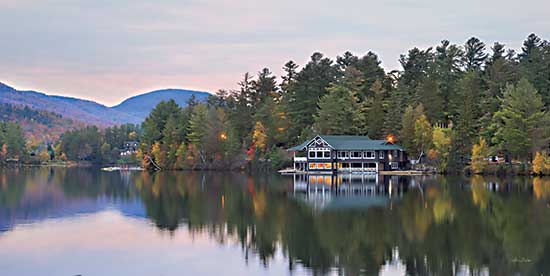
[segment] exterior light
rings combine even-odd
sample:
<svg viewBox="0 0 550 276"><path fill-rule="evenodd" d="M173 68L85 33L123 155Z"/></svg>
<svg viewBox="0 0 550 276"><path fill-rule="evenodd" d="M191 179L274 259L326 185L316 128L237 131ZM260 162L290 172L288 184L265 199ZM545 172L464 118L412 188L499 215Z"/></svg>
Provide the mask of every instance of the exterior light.
<svg viewBox="0 0 550 276"><path fill-rule="evenodd" d="M220 137L221 140L226 140L227 139L227 135L225 133L221 133L219 137Z"/></svg>
<svg viewBox="0 0 550 276"><path fill-rule="evenodd" d="M391 134L390 134L386 137L386 141L389 143L393 143L395 139L393 135Z"/></svg>

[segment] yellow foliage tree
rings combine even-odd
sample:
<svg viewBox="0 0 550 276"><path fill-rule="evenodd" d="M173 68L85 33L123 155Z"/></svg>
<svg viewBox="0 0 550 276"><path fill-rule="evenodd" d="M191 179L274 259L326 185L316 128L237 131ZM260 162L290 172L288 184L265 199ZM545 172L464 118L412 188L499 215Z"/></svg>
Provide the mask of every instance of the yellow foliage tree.
<svg viewBox="0 0 550 276"><path fill-rule="evenodd" d="M157 142L154 143L152 149L151 148L151 153L155 161L161 168L165 168L166 162L166 153L162 150L161 143L157 141Z"/></svg>
<svg viewBox="0 0 550 276"><path fill-rule="evenodd" d="M49 152L45 149L44 150L43 149L39 155L39 158L41 162L48 162L50 160L50 156Z"/></svg>
<svg viewBox="0 0 550 276"><path fill-rule="evenodd" d="M1 148L0 154L2 158L3 159L7 158L8 150L8 146L7 144L3 144Z"/></svg>
<svg viewBox="0 0 550 276"><path fill-rule="evenodd" d="M545 173L547 165L548 165L546 154L540 152L536 152L535 157L533 161L533 173L537 175L541 175Z"/></svg>
<svg viewBox="0 0 550 276"><path fill-rule="evenodd" d="M485 139L483 138L484 137L480 138L479 143L474 145L472 149L472 159L471 166L472 170L475 174L479 174L482 173L485 168L487 164L487 163L486 159L489 154L489 148L487 144Z"/></svg>
<svg viewBox="0 0 550 276"><path fill-rule="evenodd" d="M447 168L448 164L448 159L450 151L451 143L451 136L449 130L438 127L433 128L432 138L433 148L428 153L428 157L437 164L438 168L443 172L445 172Z"/></svg>
<svg viewBox="0 0 550 276"><path fill-rule="evenodd" d="M253 141L256 146L261 152L265 152L267 145L266 146L267 141L267 137L266 130L262 123L258 121L255 125L253 132Z"/></svg>
<svg viewBox="0 0 550 276"><path fill-rule="evenodd" d="M418 118L415 122L414 129L415 130L414 135L414 140L417 148L420 153L419 160L421 156L427 153L431 145L432 141L432 129L431 125L426 116L422 114Z"/></svg>
<svg viewBox="0 0 550 276"><path fill-rule="evenodd" d="M61 161L67 161L68 159L67 155L63 152L62 152L59 158Z"/></svg>

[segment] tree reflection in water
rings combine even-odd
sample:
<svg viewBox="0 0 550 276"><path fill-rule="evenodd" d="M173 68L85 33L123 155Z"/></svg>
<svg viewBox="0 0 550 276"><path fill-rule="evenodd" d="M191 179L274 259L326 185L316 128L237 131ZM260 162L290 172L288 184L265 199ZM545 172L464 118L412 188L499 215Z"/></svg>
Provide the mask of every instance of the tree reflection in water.
<svg viewBox="0 0 550 276"><path fill-rule="evenodd" d="M377 275L386 264L402 265L409 275L451 275L463 272L478 274L505 275L515 272L525 275L537 275L550 273L550 179L513 178L503 179L475 177L427 177L423 178L391 177L360 178L330 177L254 176L238 173L197 173L174 172L121 174L101 173L91 170L21 170L0 173L0 215L5 218L21 208L36 208L25 203L39 187L53 194L60 193L66 199L112 198L119 201L139 200L144 206L145 214L159 230L171 233L184 226L192 233L209 233L210 237L222 244L238 244L242 249L246 260L258 258L266 267L281 251L288 261L289 270L294 270L298 266L307 268L314 274L323 274L333 271L351 275Z"/></svg>

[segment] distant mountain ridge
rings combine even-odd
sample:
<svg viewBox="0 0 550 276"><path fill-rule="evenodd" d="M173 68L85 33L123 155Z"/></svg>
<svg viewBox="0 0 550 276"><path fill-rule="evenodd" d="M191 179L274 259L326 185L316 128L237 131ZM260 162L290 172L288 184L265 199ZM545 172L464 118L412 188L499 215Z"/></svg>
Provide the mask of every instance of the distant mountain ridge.
<svg viewBox="0 0 550 276"><path fill-rule="evenodd" d="M161 101L167 101L173 98L179 106L186 106L189 99L194 96L197 101L202 102L206 100L210 94L206 92L197 91L180 89L164 89L162 90L158 90L135 96L128 98L118 105L112 107L112 109L140 118L146 118L153 108Z"/></svg>
<svg viewBox="0 0 550 276"><path fill-rule="evenodd" d="M195 91L179 89L171 89L159 90L132 97L113 107L109 107L89 100L68 97L48 95L44 93L35 91L21 91L0 82L0 104L4 103L19 106L26 106L33 109L39 110L43 110L56 113L65 118L79 121L88 124L103 126L109 126L127 123L139 124L144 120L149 113L160 101L165 100L173 99L180 105L185 106L189 98L194 95L198 101L204 101L210 94L206 92Z"/></svg>

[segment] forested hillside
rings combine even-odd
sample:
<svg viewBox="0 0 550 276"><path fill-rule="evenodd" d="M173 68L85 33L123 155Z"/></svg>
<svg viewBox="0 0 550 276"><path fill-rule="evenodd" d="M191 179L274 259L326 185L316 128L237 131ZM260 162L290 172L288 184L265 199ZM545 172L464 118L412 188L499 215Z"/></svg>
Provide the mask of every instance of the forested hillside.
<svg viewBox="0 0 550 276"><path fill-rule="evenodd" d="M399 57L402 69L385 73L377 54L370 52L360 56L347 52L333 59L318 53L313 54L309 62L301 67L291 60L284 65L280 83L268 68L261 69L256 76L245 73L238 90L221 90L204 105L197 105L182 109L173 102L163 103L157 107L143 125L142 151L149 154L164 167L208 167L214 164L235 164L234 159L243 160L238 156L246 153L248 160L278 160L283 154L280 149L295 145L316 134L339 134L368 135L372 138L382 138L390 134L396 135L398 143L403 144L411 157L431 163L443 171L459 171L468 163L484 163L487 156L493 154L505 156L507 160L530 161L538 151L548 151L550 125L548 111L550 104L550 43L531 33L517 52L498 42L488 45L473 36L460 46L444 39L440 44L424 49L414 48Z"/></svg>
<svg viewBox="0 0 550 276"><path fill-rule="evenodd" d="M0 121L7 122L18 123L26 137L27 137L28 143L37 146L41 143L44 144L56 142L62 133L71 129L78 128L84 126L83 122L67 119L56 113L40 110L35 110L25 106L20 106L8 104L0 104Z"/></svg>

